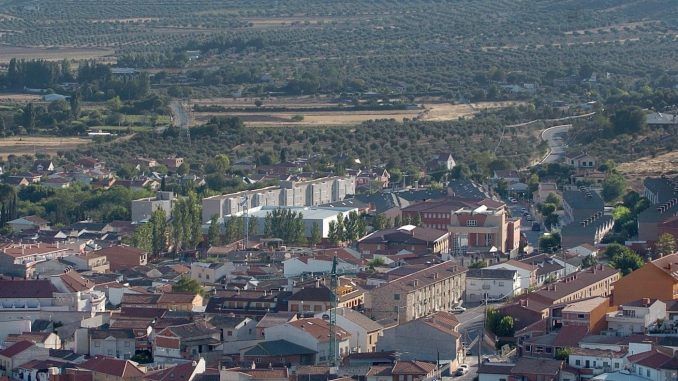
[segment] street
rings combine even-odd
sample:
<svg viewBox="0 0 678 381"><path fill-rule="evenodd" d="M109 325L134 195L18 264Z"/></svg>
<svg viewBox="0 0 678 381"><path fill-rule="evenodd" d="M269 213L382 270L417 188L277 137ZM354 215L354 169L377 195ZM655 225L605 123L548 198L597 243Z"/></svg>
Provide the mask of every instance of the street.
<svg viewBox="0 0 678 381"><path fill-rule="evenodd" d="M542 140L546 141L549 147L548 154L542 159L541 163L545 164L558 162L564 158L566 151L565 152L566 145L563 139L564 136L572 127L571 123L566 125L561 125L548 128L542 131L541 136Z"/></svg>

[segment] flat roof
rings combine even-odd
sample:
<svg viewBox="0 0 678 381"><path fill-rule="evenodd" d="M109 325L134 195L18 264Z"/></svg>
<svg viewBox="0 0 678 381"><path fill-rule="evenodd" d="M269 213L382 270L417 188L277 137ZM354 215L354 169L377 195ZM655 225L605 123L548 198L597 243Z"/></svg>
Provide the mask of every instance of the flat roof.
<svg viewBox="0 0 678 381"><path fill-rule="evenodd" d="M340 213L346 214L352 211L358 211L358 209L354 207L328 207L310 206L306 207L290 206L262 206L249 209L248 212L250 217L261 218L265 218L267 214L278 209L285 209L293 212L297 212L302 214L303 219L310 219L312 220L329 218L335 216ZM234 214L235 215L242 215L242 213Z"/></svg>

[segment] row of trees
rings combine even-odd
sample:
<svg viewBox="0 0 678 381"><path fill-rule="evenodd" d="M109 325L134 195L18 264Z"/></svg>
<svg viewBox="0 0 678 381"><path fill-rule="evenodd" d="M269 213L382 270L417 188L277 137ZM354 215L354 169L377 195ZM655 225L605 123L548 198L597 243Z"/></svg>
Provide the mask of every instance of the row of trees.
<svg viewBox="0 0 678 381"><path fill-rule="evenodd" d="M365 235L366 229L366 225L364 221L357 212L353 211L344 217L342 213L339 213L337 217L337 222L333 221L329 222L328 240L334 244L341 242L354 241Z"/></svg>

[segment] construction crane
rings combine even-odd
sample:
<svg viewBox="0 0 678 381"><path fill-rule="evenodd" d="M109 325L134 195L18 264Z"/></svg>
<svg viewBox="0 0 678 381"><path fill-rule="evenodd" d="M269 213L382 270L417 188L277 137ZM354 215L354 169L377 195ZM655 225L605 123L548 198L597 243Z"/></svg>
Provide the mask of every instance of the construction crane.
<svg viewBox="0 0 678 381"><path fill-rule="evenodd" d="M338 294L337 290L338 288L337 265L337 258L336 254L333 258L332 268L330 276L331 303L329 313L329 341L328 362L330 367L333 367L337 365L337 352L336 325L336 318L338 299Z"/></svg>

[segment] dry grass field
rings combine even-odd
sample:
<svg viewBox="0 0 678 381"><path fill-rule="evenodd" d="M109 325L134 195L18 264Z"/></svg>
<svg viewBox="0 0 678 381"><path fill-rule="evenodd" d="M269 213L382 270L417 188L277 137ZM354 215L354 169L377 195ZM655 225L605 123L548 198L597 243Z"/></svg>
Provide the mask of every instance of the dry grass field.
<svg viewBox="0 0 678 381"><path fill-rule="evenodd" d="M642 181L645 177L658 176L664 174L673 174L678 173L678 152L675 151L653 157L644 157L631 162L623 163L618 165L617 170L623 174L627 178L634 189L639 190L642 188Z"/></svg>
<svg viewBox="0 0 678 381"><path fill-rule="evenodd" d="M287 97L285 98L272 98L264 100L260 111L244 112L192 112L192 125L198 125L203 123L213 116L239 116L247 126L258 127L309 126L345 126L356 125L369 120L388 119L399 121L406 119L412 119L430 121L445 121L456 120L462 117L472 117L480 111L515 106L522 102L484 102L465 104L457 104L438 102L431 102L421 103L421 108L408 110L342 111L310 111L308 109L337 106L329 100L317 97ZM193 103L203 106L212 105L235 108L242 107L252 108L256 98L210 98L206 99L193 100ZM284 111L266 111L266 107L285 107L289 109ZM303 116L303 121L296 121L292 118L299 115ZM301 110L295 111L295 107Z"/></svg>
<svg viewBox="0 0 678 381"><path fill-rule="evenodd" d="M73 60L103 59L107 62L115 60L113 49L93 48L59 47L50 48L32 47L0 46L0 64L7 64L12 58L29 60L36 59L51 61L59 61L64 59Z"/></svg>
<svg viewBox="0 0 678 381"><path fill-rule="evenodd" d="M13 137L9 138L0 139L0 159L6 159L8 155L32 155L42 153L54 155L59 151L67 151L75 149L80 146L89 143L91 140L74 137Z"/></svg>

